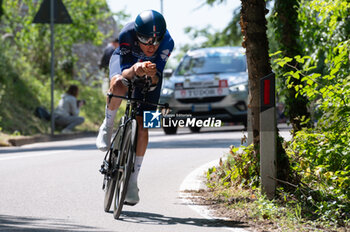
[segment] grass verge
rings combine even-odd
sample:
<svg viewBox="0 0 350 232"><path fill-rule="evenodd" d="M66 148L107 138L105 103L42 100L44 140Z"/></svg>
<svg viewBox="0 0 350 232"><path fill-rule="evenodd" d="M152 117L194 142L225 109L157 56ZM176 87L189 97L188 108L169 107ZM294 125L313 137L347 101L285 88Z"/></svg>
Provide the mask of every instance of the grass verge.
<svg viewBox="0 0 350 232"><path fill-rule="evenodd" d="M289 192L280 187L277 190L276 198L272 200L267 199L261 192L259 185L259 179L256 172L259 169L252 167L257 164L252 160L257 159L251 152L251 147L243 148L243 152L231 147L231 150L224 161L220 160L219 165L209 169L207 173L207 189L202 191L192 192L196 197L196 202L204 205L208 205L215 211L215 216L224 217L232 220L244 222L255 231L337 231L341 232L350 231L350 224L349 220L336 221L328 220L329 216L323 215L326 211L309 213L314 210L312 207L308 208L306 204L289 191Z"/></svg>

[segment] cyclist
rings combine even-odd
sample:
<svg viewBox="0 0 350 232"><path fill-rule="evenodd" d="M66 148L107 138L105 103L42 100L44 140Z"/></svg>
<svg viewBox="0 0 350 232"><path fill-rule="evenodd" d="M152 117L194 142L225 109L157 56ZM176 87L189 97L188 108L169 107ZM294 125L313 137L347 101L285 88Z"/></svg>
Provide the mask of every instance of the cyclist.
<svg viewBox="0 0 350 232"><path fill-rule="evenodd" d="M149 92L146 99L147 102L158 103L162 84L163 70L168 59L174 47L174 42L167 29L165 20L159 12L152 10L147 10L142 12L137 16L135 21L127 24L122 30L119 36L120 47L113 53L110 63L110 87L109 92L117 95L124 96L127 92L127 88L122 82L122 78L132 79L133 77L139 78L150 77L154 86L153 91ZM148 129L143 127L143 111L148 110L154 110L157 108L143 103L140 110L137 114L138 131L135 166L135 171L131 174L125 202L130 205L134 205L138 203L139 199L137 183L137 178L148 143ZM102 151L106 151L110 145L115 115L121 103L121 98L112 98L110 101L107 96L107 101L105 118L99 130L96 142L97 148ZM134 92L134 97L142 100L143 96L140 89L136 88Z"/></svg>

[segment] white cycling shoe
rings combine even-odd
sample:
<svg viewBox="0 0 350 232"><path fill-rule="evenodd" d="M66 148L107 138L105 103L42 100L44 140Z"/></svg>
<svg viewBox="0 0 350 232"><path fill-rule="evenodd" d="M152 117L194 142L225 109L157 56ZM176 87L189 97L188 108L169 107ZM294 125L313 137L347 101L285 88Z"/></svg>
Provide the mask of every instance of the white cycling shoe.
<svg viewBox="0 0 350 232"><path fill-rule="evenodd" d="M140 200L139 195L139 190L137 186L137 182L129 182L129 183L126 195L124 202L124 204L132 206L136 205Z"/></svg>
<svg viewBox="0 0 350 232"><path fill-rule="evenodd" d="M108 127L106 123L106 119L105 119L100 127L98 135L96 141L96 145L99 150L104 152L107 151L110 145L112 135L113 131L113 125L112 127Z"/></svg>

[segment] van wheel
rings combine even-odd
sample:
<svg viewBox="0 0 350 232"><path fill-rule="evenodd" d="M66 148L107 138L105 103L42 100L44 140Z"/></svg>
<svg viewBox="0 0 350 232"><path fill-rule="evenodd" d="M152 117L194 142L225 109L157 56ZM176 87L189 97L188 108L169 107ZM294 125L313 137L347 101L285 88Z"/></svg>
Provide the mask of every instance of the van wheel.
<svg viewBox="0 0 350 232"><path fill-rule="evenodd" d="M177 130L177 127L163 127L163 129L165 133L165 134L169 135L174 134L176 134Z"/></svg>
<svg viewBox="0 0 350 232"><path fill-rule="evenodd" d="M248 124L247 119L246 117L243 121L244 129L244 131L247 131L248 129Z"/></svg>
<svg viewBox="0 0 350 232"><path fill-rule="evenodd" d="M190 127L191 132L195 133L199 133L201 128L202 127L193 126L195 127Z"/></svg>

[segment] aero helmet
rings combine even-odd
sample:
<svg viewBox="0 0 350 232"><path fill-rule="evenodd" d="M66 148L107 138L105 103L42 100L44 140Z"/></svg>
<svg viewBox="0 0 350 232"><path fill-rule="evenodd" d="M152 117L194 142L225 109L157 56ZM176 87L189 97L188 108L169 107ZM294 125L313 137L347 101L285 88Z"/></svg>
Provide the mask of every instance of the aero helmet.
<svg viewBox="0 0 350 232"><path fill-rule="evenodd" d="M141 12L136 18L135 22L134 22L136 34L138 39L142 44L149 45L158 45L163 38L166 31L166 23L164 17L159 12L152 10L148 10Z"/></svg>

